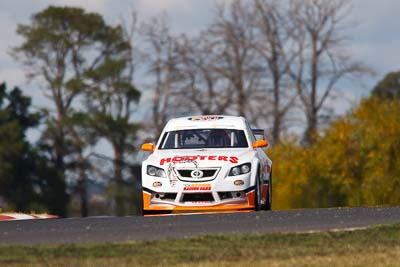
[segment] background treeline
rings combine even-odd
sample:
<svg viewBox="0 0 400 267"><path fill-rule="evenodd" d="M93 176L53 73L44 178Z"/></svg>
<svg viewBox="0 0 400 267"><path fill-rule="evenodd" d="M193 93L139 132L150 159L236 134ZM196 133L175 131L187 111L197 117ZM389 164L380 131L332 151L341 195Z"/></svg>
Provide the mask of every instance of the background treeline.
<svg viewBox="0 0 400 267"><path fill-rule="evenodd" d="M335 120L311 146L307 147L300 146L295 140L289 140L273 147L270 155L274 160L274 168L273 172L275 184L274 207L286 209L290 208L381 205L399 205L400 201L400 88L400 73L396 73L394 81L398 84L394 87L385 86L383 90L396 90L397 97L382 98L380 89L374 91L374 96L363 101L347 115L342 118Z"/></svg>
<svg viewBox="0 0 400 267"><path fill-rule="evenodd" d="M254 126L267 128L269 140L274 145L271 154L274 161L274 178L276 183L274 201L275 208L396 203L394 192L379 183L386 197L379 197L369 186L380 177L393 182L396 167L377 164L386 157L396 160L397 147L383 148L377 140L384 137L377 128L383 129L393 114L382 115L385 120L375 121L376 131L369 129L365 119L374 119L369 115L357 117L359 113L385 112L395 107L397 101L375 100L365 100L346 117L338 119L327 103L335 98L339 100L344 79L370 74L371 70L360 62L353 61L347 49L346 29L349 25L347 17L352 6L349 0L284 1L257 0L253 1L233 1L226 5L216 5L211 23L200 32L195 34L175 33L169 27L168 16L164 14L147 21L139 21L136 12L116 25L109 25L100 14L87 12L80 8L51 6L31 16L30 23L18 25L17 33L21 38L21 44L12 49L12 55L26 71L27 76L49 101L48 105L33 109L28 98L17 87L10 91L2 84L0 138L0 204L2 208L23 211L47 211L61 215L115 214L120 215L135 213L140 183L140 156L138 145L145 139L156 140L168 118L190 114L225 114L242 115L249 119ZM27 133L31 129L41 132L38 140L34 145L27 142ZM390 94L391 87L381 86L387 89L374 91Z"/></svg>

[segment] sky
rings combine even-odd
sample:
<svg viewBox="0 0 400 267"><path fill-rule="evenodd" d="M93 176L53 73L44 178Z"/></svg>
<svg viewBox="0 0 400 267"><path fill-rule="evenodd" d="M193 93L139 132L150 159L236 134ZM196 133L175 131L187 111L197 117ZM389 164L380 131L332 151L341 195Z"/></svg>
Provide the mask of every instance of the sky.
<svg viewBox="0 0 400 267"><path fill-rule="evenodd" d="M173 32L196 33L208 25L213 15L213 8L216 3L232 1L230 0L105 0L0 0L0 82L6 81L8 88L19 86L29 95L33 98L33 104L37 107L47 102L39 89L39 85L32 82L28 83L25 77L23 68L13 60L9 53L12 47L18 46L23 40L15 33L18 23L25 24L29 23L31 15L44 9L49 5L72 6L79 6L89 11L101 13L109 23L114 24L120 22L122 18L128 18L130 12L133 8L139 13L139 20L145 20L165 12L169 15L171 26ZM363 62L372 68L376 74L371 77L366 77L354 83L345 83L342 91L345 101L335 101L330 105L335 105L337 109L343 112L350 107L348 103L359 100L362 96L367 96L375 84L389 71L395 71L400 69L400 55L399 51L400 45L400 21L397 14L400 9L400 0L354 0L352 10L348 18L355 26L347 30L346 34L350 37L349 48L354 59Z"/></svg>

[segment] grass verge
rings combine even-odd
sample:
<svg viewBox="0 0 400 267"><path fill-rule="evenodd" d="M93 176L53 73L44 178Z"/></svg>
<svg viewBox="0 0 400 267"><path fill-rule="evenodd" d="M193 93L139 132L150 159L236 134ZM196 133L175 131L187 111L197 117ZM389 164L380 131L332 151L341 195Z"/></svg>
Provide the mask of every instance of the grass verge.
<svg viewBox="0 0 400 267"><path fill-rule="evenodd" d="M377 226L364 230L333 232L307 233L271 234L243 235L213 235L176 240L135 242L118 244L64 245L42 246L0 245L0 266L142 266L400 266L400 225Z"/></svg>

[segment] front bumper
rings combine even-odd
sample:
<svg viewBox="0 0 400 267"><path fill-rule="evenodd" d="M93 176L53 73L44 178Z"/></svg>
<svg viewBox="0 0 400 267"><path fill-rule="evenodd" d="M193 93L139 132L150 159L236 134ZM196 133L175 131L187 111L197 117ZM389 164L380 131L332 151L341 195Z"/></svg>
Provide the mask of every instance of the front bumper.
<svg viewBox="0 0 400 267"><path fill-rule="evenodd" d="M254 171L234 176L228 176L229 172L232 168L232 164L226 164L222 166L213 166L209 167L201 166L192 167L193 163L185 163L187 164L170 165L164 169L166 173L166 177L157 177L148 175L144 166L142 170L142 189L143 208L144 214L155 213L206 212L212 212L254 210L255 188L251 181L255 175ZM191 172L195 170L200 170L203 175L201 178L193 178Z"/></svg>
<svg viewBox="0 0 400 267"><path fill-rule="evenodd" d="M143 209L144 213L170 213L193 212L212 212L235 211L239 211L254 210L254 206L255 190L253 186L243 191L229 192L211 192L192 193L194 192L186 193L183 192L179 193L161 193L155 192L144 187L142 193L143 201Z"/></svg>

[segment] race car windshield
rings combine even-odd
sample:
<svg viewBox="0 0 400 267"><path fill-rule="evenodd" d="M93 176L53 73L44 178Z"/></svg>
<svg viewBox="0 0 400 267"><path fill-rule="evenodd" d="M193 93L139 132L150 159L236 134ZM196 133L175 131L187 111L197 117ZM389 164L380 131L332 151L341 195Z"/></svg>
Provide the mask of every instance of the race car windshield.
<svg viewBox="0 0 400 267"><path fill-rule="evenodd" d="M190 129L188 130L182 130L166 132L163 137L161 142L160 149L188 149L211 148L243 148L248 147L248 143L243 130L229 129Z"/></svg>

